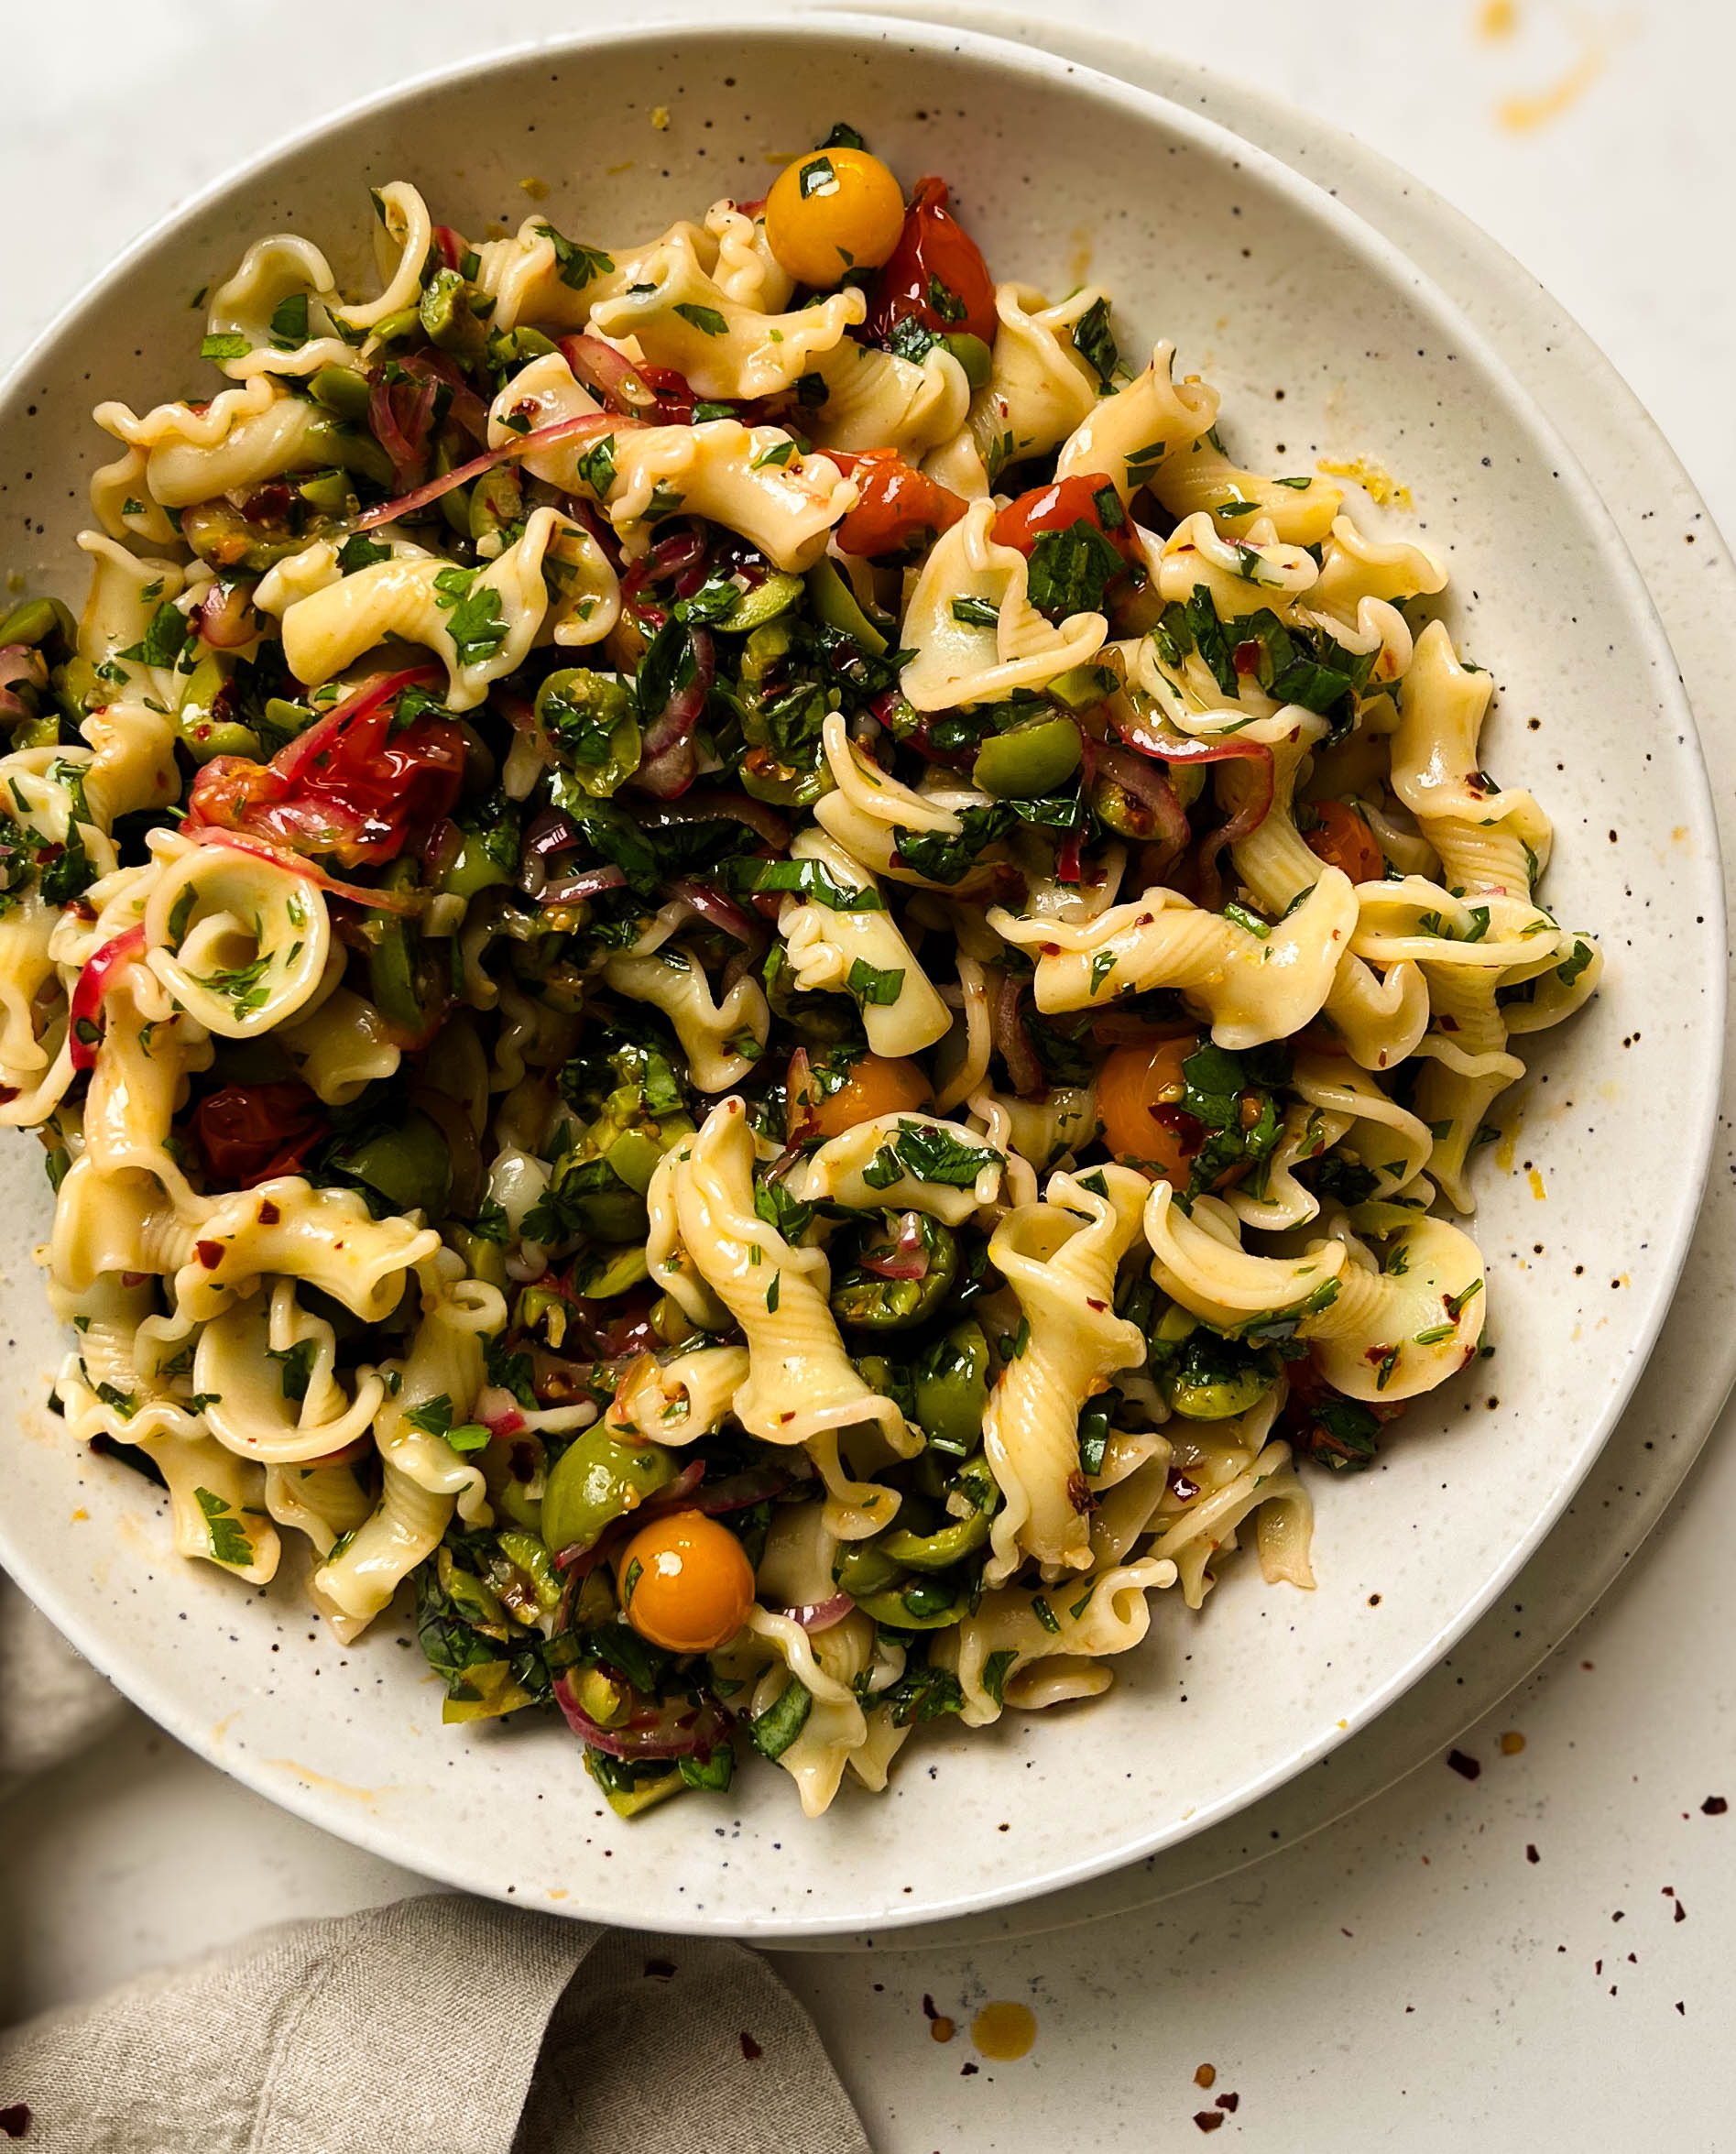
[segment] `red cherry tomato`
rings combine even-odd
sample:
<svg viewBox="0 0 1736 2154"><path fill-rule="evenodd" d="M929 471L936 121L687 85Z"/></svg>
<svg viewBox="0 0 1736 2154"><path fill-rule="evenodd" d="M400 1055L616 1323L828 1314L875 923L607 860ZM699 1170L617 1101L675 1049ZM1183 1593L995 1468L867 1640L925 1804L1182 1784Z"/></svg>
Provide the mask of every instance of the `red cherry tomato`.
<svg viewBox="0 0 1736 2154"><path fill-rule="evenodd" d="M970 333L992 347L998 326L994 284L980 250L947 209L948 187L943 180L926 176L917 182L899 242L877 278L863 333L869 342L882 344L899 323L914 317L936 333Z"/></svg>
<svg viewBox="0 0 1736 2154"><path fill-rule="evenodd" d="M1353 883L1380 880L1386 873L1384 857L1369 824L1360 814L1337 800L1326 800L1314 804L1318 823L1304 836L1307 847L1326 863L1341 869Z"/></svg>
<svg viewBox="0 0 1736 2154"><path fill-rule="evenodd" d="M966 504L961 497L908 465L892 451L878 449L859 453L824 452L846 475L855 476L862 497L835 528L839 550L857 556L876 556L900 550L912 540L949 530L966 512Z"/></svg>
<svg viewBox="0 0 1736 2154"><path fill-rule="evenodd" d="M1038 536L1044 531L1068 530L1083 520L1102 533L1130 561L1139 558L1130 523L1108 476L1100 473L1059 478L1020 496L999 513L990 533L996 542L1029 555ZM1100 497L1106 488L1120 520L1106 523Z"/></svg>
<svg viewBox="0 0 1736 2154"><path fill-rule="evenodd" d="M394 706L402 689L434 677L421 669L374 680L262 765L244 758L216 757L199 772L190 794L190 821L257 834L305 854L332 856L346 867L384 863L406 849L421 850L457 802L466 756L463 733L448 720L424 716L393 735Z"/></svg>
<svg viewBox="0 0 1736 2154"><path fill-rule="evenodd" d="M212 1185L226 1189L247 1188L275 1176L295 1172L331 1126L314 1093L297 1081L224 1087L201 1101L192 1117L193 1135Z"/></svg>

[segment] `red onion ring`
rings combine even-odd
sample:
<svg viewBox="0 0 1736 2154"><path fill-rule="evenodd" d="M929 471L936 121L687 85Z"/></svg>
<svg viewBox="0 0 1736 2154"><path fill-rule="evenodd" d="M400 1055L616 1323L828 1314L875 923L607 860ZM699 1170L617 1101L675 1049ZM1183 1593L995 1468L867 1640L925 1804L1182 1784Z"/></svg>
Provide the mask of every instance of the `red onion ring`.
<svg viewBox="0 0 1736 2154"><path fill-rule="evenodd" d="M605 398L624 414L642 418L654 410L658 400L655 392L642 378L625 355L589 332L560 338L559 347L577 380Z"/></svg>
<svg viewBox="0 0 1736 2154"><path fill-rule="evenodd" d="M1166 777L1127 749L1107 743L1094 743L1097 769L1152 814L1155 824L1150 838L1178 855L1191 840L1191 830L1185 812Z"/></svg>
<svg viewBox="0 0 1736 2154"><path fill-rule="evenodd" d="M691 1716L691 1725L665 1727L661 1713L655 1725L646 1728L606 1729L584 1713L576 1698L570 1670L556 1678L552 1690L570 1728L589 1745L623 1761L649 1758L677 1758L712 1751L726 1733L719 1711L709 1702Z"/></svg>
<svg viewBox="0 0 1736 2154"><path fill-rule="evenodd" d="M641 423L606 413L584 413L554 422L518 437L501 448L477 456L396 498L366 510L347 526L350 530L365 530L409 514L476 478L488 469L562 443L597 437Z"/></svg>
<svg viewBox="0 0 1736 2154"><path fill-rule="evenodd" d="M623 601L631 604L645 586L671 580L703 561L707 542L704 533L695 523L660 542L628 568L622 580Z"/></svg>
<svg viewBox="0 0 1736 2154"><path fill-rule="evenodd" d="M891 1281L917 1281L926 1277L930 1265L922 1216L914 1211L902 1214L898 1235L890 1250L883 1256L857 1255L858 1268Z"/></svg>
<svg viewBox="0 0 1736 2154"><path fill-rule="evenodd" d="M545 883L537 899L545 908L571 904L610 890L624 887L627 880L625 873L617 865L609 864L593 868L558 880Z"/></svg>
<svg viewBox="0 0 1736 2154"><path fill-rule="evenodd" d="M636 786L664 799L675 797L690 789L697 770L692 738L704 709L715 675L715 645L710 630L695 626L688 629L693 667L691 680L673 691L662 712L651 720L644 734L641 763L632 781Z"/></svg>
<svg viewBox="0 0 1736 2154"><path fill-rule="evenodd" d="M760 931L743 911L712 885L681 879L667 885L672 896L686 903L692 911L713 925L743 944L750 944L759 939Z"/></svg>
<svg viewBox="0 0 1736 2154"><path fill-rule="evenodd" d="M29 646L15 644L0 648L0 715L16 719L27 719L34 714L18 692L22 687L40 692L48 683L48 668L41 653Z"/></svg>
<svg viewBox="0 0 1736 2154"><path fill-rule="evenodd" d="M93 1027L100 1036L104 1023L102 1012L104 1000L118 972L142 957L147 944L143 923L104 944L86 962L74 987L69 1011L69 1034L71 1066L76 1072L94 1068L100 1039L81 1036Z"/></svg>
<svg viewBox="0 0 1736 2154"><path fill-rule="evenodd" d="M518 886L531 897L540 894L548 879L548 862L553 856L577 843L581 833L566 815L559 810L546 807L532 821L525 833Z"/></svg>
<svg viewBox="0 0 1736 2154"><path fill-rule="evenodd" d="M275 847L267 840L212 825L183 823L181 833L192 842L227 847L265 858L308 881L326 892L371 910L410 915L425 910L431 893L423 891L398 891L352 884L333 877L303 857Z"/></svg>
<svg viewBox="0 0 1736 2154"><path fill-rule="evenodd" d="M1169 762L1201 763L1240 760L1257 765L1251 793L1230 817L1203 841L1198 857L1201 895L1206 903L1215 910L1222 893L1217 862L1224 848L1256 832L1271 810L1274 786L1273 760L1270 747L1239 736L1206 738L1167 734L1130 716L1117 719L1117 729L1130 746L1150 758Z"/></svg>
<svg viewBox="0 0 1736 2154"><path fill-rule="evenodd" d="M989 1004L991 1037L1005 1064L1015 1093L1021 1098L1038 1097L1046 1088L1042 1068L1024 1027L1020 1009L1027 983L1011 975L1002 973L998 990Z"/></svg>
<svg viewBox="0 0 1736 2154"><path fill-rule="evenodd" d="M784 1608L778 1613L794 1621L809 1635L818 1634L832 1627L852 1612L856 1604L848 1593L841 1592L821 1602Z"/></svg>
<svg viewBox="0 0 1736 2154"><path fill-rule="evenodd" d="M649 827L656 828L705 820L736 820L755 831L770 846L778 850L787 848L791 839L790 826L772 808L742 793L700 790L690 792L678 801L662 802L641 812L639 818Z"/></svg>
<svg viewBox="0 0 1736 2154"><path fill-rule="evenodd" d="M408 355L398 362L406 371L426 381L433 381L444 385L451 393L448 410L451 418L486 449L487 438L488 407L470 384L454 361L443 353L424 350Z"/></svg>
<svg viewBox="0 0 1736 2154"><path fill-rule="evenodd" d="M442 266L450 270L458 271L466 250L463 236L447 224L435 224L432 229L432 239L441 256Z"/></svg>

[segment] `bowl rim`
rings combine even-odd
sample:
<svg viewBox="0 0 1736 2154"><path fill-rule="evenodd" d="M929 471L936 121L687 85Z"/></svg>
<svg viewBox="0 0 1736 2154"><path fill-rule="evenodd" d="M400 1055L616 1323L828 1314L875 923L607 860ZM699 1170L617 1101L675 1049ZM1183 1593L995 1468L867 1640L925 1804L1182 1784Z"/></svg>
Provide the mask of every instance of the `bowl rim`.
<svg viewBox="0 0 1736 2154"><path fill-rule="evenodd" d="M1621 590L1663 707L1676 722L1692 796L1687 804L1708 950L1722 952L1725 902L1710 786L1696 723L1652 597L1610 515L1574 453L1483 331L1385 235L1264 148L1184 104L1092 67L979 28L932 24L854 7L795 13L773 3L715 12L673 6L626 25L523 40L435 67L349 102L238 160L155 220L58 312L0 381L0 414L111 287L147 268L153 253L224 200L268 181L275 168L358 122L539 61L569 63L593 51L651 45L664 65L671 34L704 38L773 37L847 48L864 42L961 54L1009 76L1078 91L1188 139L1200 151L1240 168L1360 256L1378 282L1398 286L1459 350L1470 354L1504 404L1548 454L1580 528ZM1326 1757L1417 1682L1490 1608L1554 1527L1609 1439L1649 1360L1688 1252L1715 1141L1728 970L1720 956L1702 984L1705 1031L1720 1049L1695 1075L1693 1164L1622 1365L1603 1395L1580 1450L1529 1526L1470 1597L1348 1714L1215 1799L1156 1830L1009 1883L854 1915L717 1921L676 1908L659 1922L671 1932L775 1938L889 1931L1013 1904L1115 1871L1234 1816ZM230 1752L143 1657L139 1667L81 1601L35 1579L28 1547L9 1530L0 1501L0 1561L82 1653L157 1722L218 1768L334 1836L442 1882L504 1899L507 1888L481 1864L426 1856L401 1825L355 1812L307 1780L277 1773L254 1752ZM580 1919L619 1923L622 1910L579 1889L551 1910Z"/></svg>

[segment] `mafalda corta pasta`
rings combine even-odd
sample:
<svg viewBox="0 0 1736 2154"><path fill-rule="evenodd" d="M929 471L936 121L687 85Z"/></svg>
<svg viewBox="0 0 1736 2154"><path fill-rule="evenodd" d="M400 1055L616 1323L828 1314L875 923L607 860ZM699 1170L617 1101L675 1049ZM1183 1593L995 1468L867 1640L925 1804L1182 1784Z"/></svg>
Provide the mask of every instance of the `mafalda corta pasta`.
<svg viewBox="0 0 1736 2154"><path fill-rule="evenodd" d="M986 262L934 178L902 185L842 126L754 202L719 202L657 234L595 240L581 200L508 235L454 230L404 181L373 198L377 289L343 290L310 237L264 235L211 291L201 354L160 355L184 399L95 413L119 453L93 474L85 610L27 598L1 625L0 1117L41 1136L57 1207L41 1260L70 1346L53 1392L68 1434L159 1482L177 1550L260 1585L288 1571L345 1641L394 1608L411 1619L455 1721L558 1711L617 1810L728 1784L738 1755L779 1763L813 1816L847 1778L879 1789L913 1731L1095 1697L1169 1607L1199 1606L1241 1539L1270 1580L1311 1587L1311 1481L1370 1466L1392 1416L1477 1355L1488 1299L1469 1212L1473 1164L1528 1032L1566 1019L1597 986L1598 950L1539 900L1551 832L1537 802L1485 769L1490 684L1434 615L1441 563L1317 475L1244 469L1207 384L1130 333L1144 295L1042 288L1040 262Z"/></svg>

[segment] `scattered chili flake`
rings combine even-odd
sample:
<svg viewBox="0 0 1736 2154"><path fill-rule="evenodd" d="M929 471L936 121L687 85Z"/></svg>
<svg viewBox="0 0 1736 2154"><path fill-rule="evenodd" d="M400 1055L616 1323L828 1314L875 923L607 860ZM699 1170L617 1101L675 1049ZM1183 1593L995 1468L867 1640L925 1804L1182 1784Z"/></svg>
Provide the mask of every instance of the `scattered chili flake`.
<svg viewBox="0 0 1736 2154"><path fill-rule="evenodd" d="M763 2053L760 2046L748 2032L742 2030L738 2037L742 2057L748 2061L759 2060Z"/></svg>
<svg viewBox="0 0 1736 2154"><path fill-rule="evenodd" d="M644 1973L645 1978L670 1979L677 1973L674 1963L665 1959L649 1959L645 1964Z"/></svg>
<svg viewBox="0 0 1736 2154"><path fill-rule="evenodd" d="M1702 1813L1709 1816L1720 1816L1726 1814L1729 1807L1726 1797L1716 1796L1708 1796L1700 1807Z"/></svg>
<svg viewBox="0 0 1736 2154"><path fill-rule="evenodd" d="M1203 2133L1213 2132L1220 2128L1225 2120L1224 2113L1215 2110L1207 2110L1195 2114L1193 2121Z"/></svg>
<svg viewBox="0 0 1736 2154"><path fill-rule="evenodd" d="M1221 2110L1233 2113L1239 2107L1239 2094L1232 2091L1217 2096L1216 2100L1216 2106Z"/></svg>
<svg viewBox="0 0 1736 2154"><path fill-rule="evenodd" d="M277 1204L267 1199L263 1199L259 1205L257 1217L260 1225L274 1225L279 1222L281 1218L280 1209Z"/></svg>
<svg viewBox="0 0 1736 2154"><path fill-rule="evenodd" d="M1540 1855L1534 1843L1527 1843L1525 1851L1525 1856L1528 1863L1534 1864L1540 1863Z"/></svg>
<svg viewBox="0 0 1736 2154"><path fill-rule="evenodd" d="M16 2139L23 2138L29 2129L33 2119L33 2113L28 2104L17 2103L0 2110L0 2129L8 2138Z"/></svg>
<svg viewBox="0 0 1736 2154"><path fill-rule="evenodd" d="M1479 1760L1461 1751L1454 1749L1447 1754L1447 1762L1450 1768L1469 1781L1475 1781L1480 1775L1481 1767Z"/></svg>
<svg viewBox="0 0 1736 2154"><path fill-rule="evenodd" d="M967 2061L961 2067L960 2076L974 2076L978 2072L979 2067L975 2061Z"/></svg>
<svg viewBox="0 0 1736 2154"><path fill-rule="evenodd" d="M221 1264L224 1254L223 1243L213 1240L201 1240L195 1243L195 1252L201 1263L204 1268L213 1270Z"/></svg>
<svg viewBox="0 0 1736 2154"><path fill-rule="evenodd" d="M1195 2083L1203 2089L1210 2089L1215 2083L1217 2076L1215 2067L1209 2063L1203 2063L1196 2068L1194 2076Z"/></svg>
<svg viewBox="0 0 1736 2154"><path fill-rule="evenodd" d="M1673 1918L1674 1921L1678 1923L1687 1919L1687 1909L1678 1898L1675 1903Z"/></svg>

